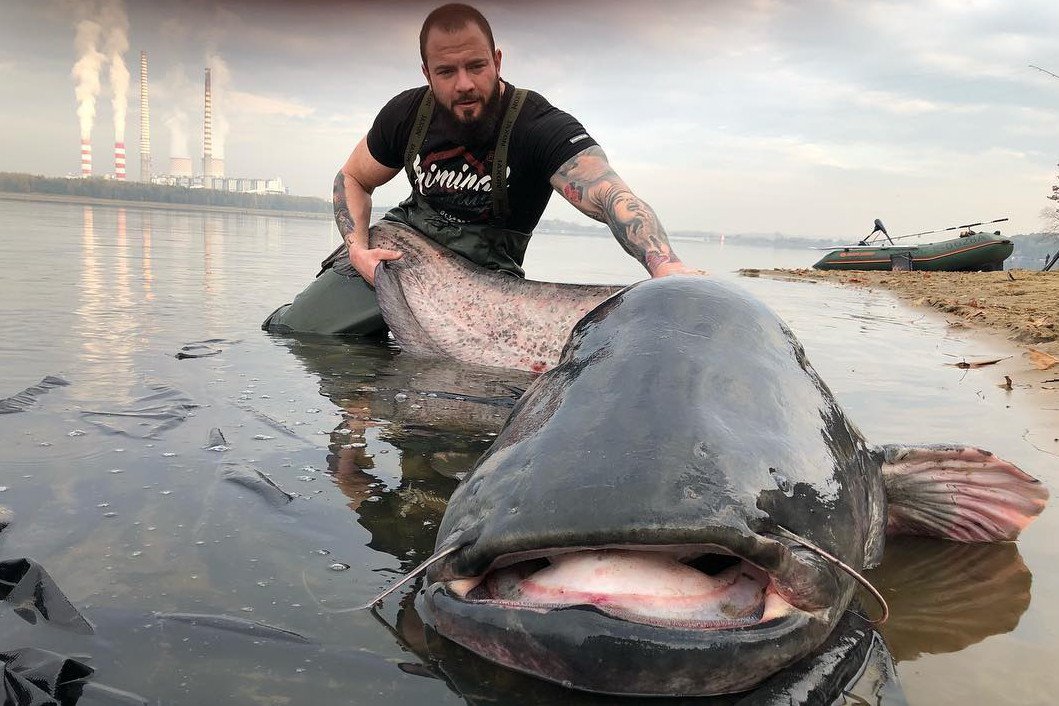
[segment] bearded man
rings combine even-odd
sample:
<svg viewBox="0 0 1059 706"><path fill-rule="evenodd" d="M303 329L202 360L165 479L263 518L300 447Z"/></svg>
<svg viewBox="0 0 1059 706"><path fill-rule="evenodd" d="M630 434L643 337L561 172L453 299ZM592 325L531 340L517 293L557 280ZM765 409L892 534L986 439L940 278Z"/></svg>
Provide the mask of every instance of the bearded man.
<svg viewBox="0 0 1059 706"><path fill-rule="evenodd" d="M540 94L515 87L500 77L502 53L497 49L487 19L473 7L456 3L436 8L424 21L420 35L422 70L428 85L403 92L384 105L366 136L359 142L335 179L335 217L345 244L327 260L318 278L291 303L273 312L262 326L269 331L367 335L386 331L372 288L377 264L401 257L400 252L369 246L371 192L405 170L413 193L383 218L402 223L484 267L523 277L522 263L528 242L554 189L585 214L608 225L619 244L655 277L692 272L674 253L654 211L627 186L610 165L602 149L575 118L549 104Z"/></svg>

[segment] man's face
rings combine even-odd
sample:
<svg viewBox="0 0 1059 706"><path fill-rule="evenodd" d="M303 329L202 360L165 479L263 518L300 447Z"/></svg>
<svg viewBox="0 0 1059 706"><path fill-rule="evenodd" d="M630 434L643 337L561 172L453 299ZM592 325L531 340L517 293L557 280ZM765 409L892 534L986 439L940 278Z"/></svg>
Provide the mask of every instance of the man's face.
<svg viewBox="0 0 1059 706"><path fill-rule="evenodd" d="M426 62L423 71L437 102L453 120L460 131L486 129L496 120L494 113L499 107L499 74L501 59L501 51L490 52L489 42L483 31L473 23L469 23L457 32L446 32L436 27L429 31L425 45Z"/></svg>

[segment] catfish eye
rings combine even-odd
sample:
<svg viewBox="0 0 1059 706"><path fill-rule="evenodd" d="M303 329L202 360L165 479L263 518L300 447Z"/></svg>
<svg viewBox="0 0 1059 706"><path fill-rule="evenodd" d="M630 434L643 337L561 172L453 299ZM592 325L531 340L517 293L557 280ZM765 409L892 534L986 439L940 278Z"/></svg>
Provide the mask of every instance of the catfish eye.
<svg viewBox="0 0 1059 706"><path fill-rule="evenodd" d="M769 472L780 491L787 497L793 497L793 486L788 478L782 472L777 469L770 467Z"/></svg>

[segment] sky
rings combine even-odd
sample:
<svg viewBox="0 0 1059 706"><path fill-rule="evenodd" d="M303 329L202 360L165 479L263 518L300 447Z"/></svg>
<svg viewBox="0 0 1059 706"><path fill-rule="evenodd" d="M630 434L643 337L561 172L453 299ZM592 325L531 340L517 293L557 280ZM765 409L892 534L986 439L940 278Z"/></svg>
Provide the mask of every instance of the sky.
<svg viewBox="0 0 1059 706"><path fill-rule="evenodd" d="M503 53L502 76L516 86L530 88L581 120L634 191L653 206L668 231L769 232L843 240L866 235L879 217L894 235L1006 217L1005 233L1041 232L1051 186L1059 184L1059 79L1029 65L1059 74L1059 3L1054 0L729 1L511 0L479 3ZM223 154L229 176L280 177L294 194L329 197L334 175L386 101L401 90L423 84L417 36L423 18L438 2L227 0L0 0L0 169L58 176L79 171L84 96L92 94L91 68L98 67L99 85L91 128L96 172L108 171L116 121L125 112L129 179L139 175L139 51L149 52L151 154L157 172L174 155L202 159L203 67L212 66L215 105L214 152ZM407 181L401 176L375 192L376 206L393 205L408 193ZM586 221L556 194L544 217ZM131 75L126 101L113 102L124 61Z"/></svg>

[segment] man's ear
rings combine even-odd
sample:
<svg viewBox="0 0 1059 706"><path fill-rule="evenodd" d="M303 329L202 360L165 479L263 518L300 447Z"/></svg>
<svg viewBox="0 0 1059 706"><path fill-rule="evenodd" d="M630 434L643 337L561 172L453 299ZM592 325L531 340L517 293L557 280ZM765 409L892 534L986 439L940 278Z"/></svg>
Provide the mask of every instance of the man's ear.
<svg viewBox="0 0 1059 706"><path fill-rule="evenodd" d="M495 51L494 58L496 72L499 76L500 73L502 56L502 52L498 47Z"/></svg>
<svg viewBox="0 0 1059 706"><path fill-rule="evenodd" d="M421 68L422 72L428 83L429 85L430 79L430 78L427 66L424 62L421 66Z"/></svg>

